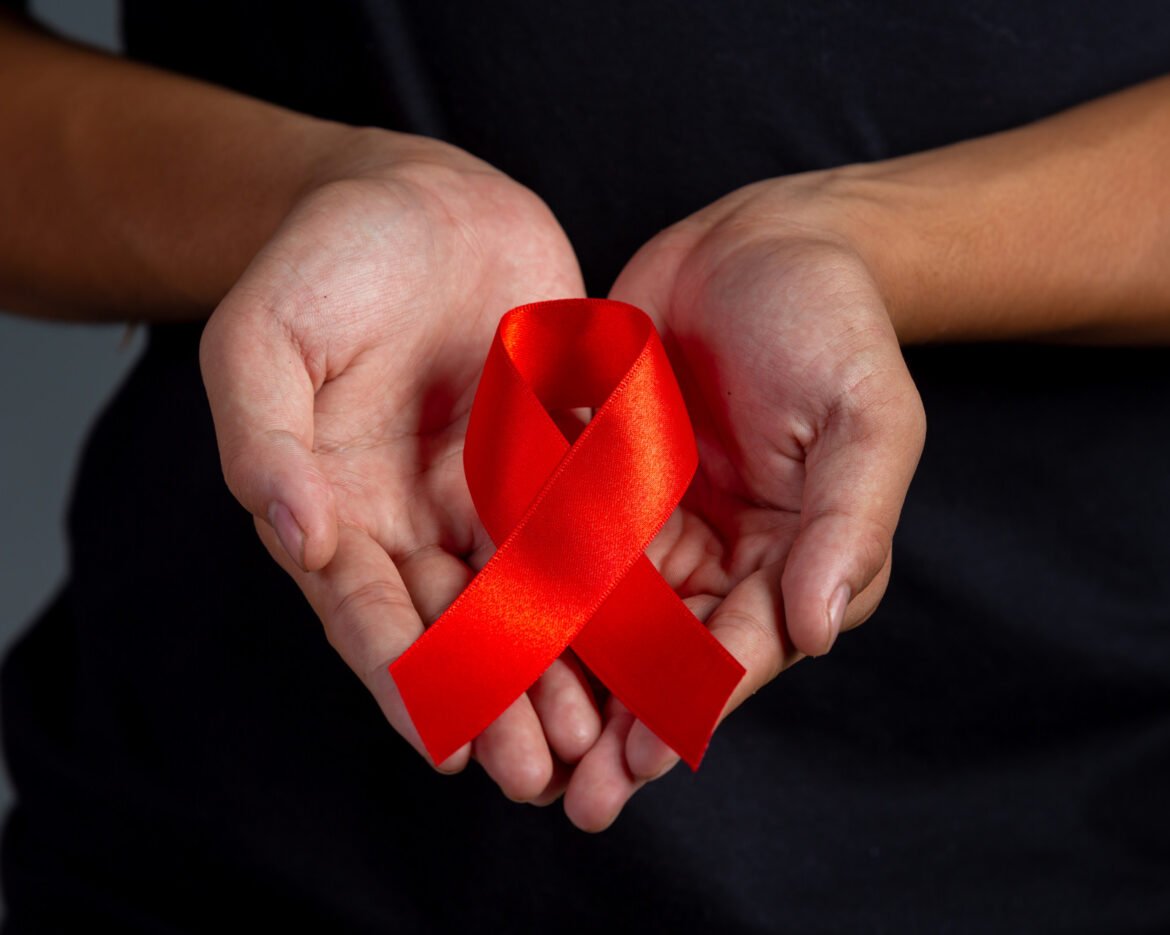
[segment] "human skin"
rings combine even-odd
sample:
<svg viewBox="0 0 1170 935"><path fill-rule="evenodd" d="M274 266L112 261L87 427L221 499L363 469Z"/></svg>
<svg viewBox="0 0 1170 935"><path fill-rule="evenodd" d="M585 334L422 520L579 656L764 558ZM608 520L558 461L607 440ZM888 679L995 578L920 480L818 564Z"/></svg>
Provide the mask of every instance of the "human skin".
<svg viewBox="0 0 1170 935"><path fill-rule="evenodd" d="M200 355L227 481L273 556L300 585L341 655L369 687L392 725L420 747L385 667L449 604L492 551L469 500L457 458L478 370L499 315L519 302L581 294L580 274L559 226L536 196L470 155L431 140L312 119L203 84L78 49L0 17L0 216L23 220L0 228L0 304L25 313L84 320L200 318L213 308ZM899 160L763 181L735 192L657 236L632 259L611 293L648 310L664 335L695 420L702 456L696 484L649 554L748 671L725 714L798 658L827 652L838 633L871 615L888 581L890 542L924 437L922 407L901 358L900 342L1035 338L1107 343L1161 343L1170 333L1170 82L1161 79L1014 131ZM581 672L569 654L474 743L474 755L510 798L544 803L561 795L572 822L590 831L607 827L637 788L674 765L671 752L611 699L599 717ZM441 767L459 770L471 752L465 748Z"/></svg>

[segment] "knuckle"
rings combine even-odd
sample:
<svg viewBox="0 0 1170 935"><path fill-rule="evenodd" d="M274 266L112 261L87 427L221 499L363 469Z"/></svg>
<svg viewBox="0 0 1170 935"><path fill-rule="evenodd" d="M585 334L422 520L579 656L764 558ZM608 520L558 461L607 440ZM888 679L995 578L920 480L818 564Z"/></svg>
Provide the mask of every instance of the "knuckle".
<svg viewBox="0 0 1170 935"><path fill-rule="evenodd" d="M253 509L253 504L248 502L251 471L250 465L253 459L247 445L229 445L222 448L221 455L221 469L226 484L233 495L247 509Z"/></svg>
<svg viewBox="0 0 1170 935"><path fill-rule="evenodd" d="M290 432L282 428L274 428L248 435L237 433L220 441L221 469L228 488L243 505L257 515L262 515L268 506L263 500L297 481L300 477L300 443ZM317 471L312 471L309 475L317 486L329 486Z"/></svg>
<svg viewBox="0 0 1170 935"><path fill-rule="evenodd" d="M893 531L877 520L870 518L862 520L856 540L857 553L867 582L879 573L884 566L891 552Z"/></svg>
<svg viewBox="0 0 1170 935"><path fill-rule="evenodd" d="M399 613L411 606L410 602L395 583L385 579L375 579L363 583L340 597L334 604L330 618L338 625L351 626L371 618L393 613Z"/></svg>
<svg viewBox="0 0 1170 935"><path fill-rule="evenodd" d="M726 628L737 633L736 642L743 646L746 652L745 664L749 671L749 678L758 686L768 683L779 675L783 668L783 654L779 630L754 614L733 608L720 612L711 629Z"/></svg>
<svg viewBox="0 0 1170 935"><path fill-rule="evenodd" d="M415 611L409 599L391 580L375 579L364 583L340 597L322 619L329 643L360 674L368 676L405 649L406 645L387 645L386 635L395 631L386 627L387 621Z"/></svg>
<svg viewBox="0 0 1170 935"><path fill-rule="evenodd" d="M847 549L857 556L860 564L870 575L876 574L884 564L891 551L894 528L875 515L833 508L824 508L813 513L808 519L808 523L831 521L839 524L831 535L837 546ZM785 570L786 577L789 569Z"/></svg>

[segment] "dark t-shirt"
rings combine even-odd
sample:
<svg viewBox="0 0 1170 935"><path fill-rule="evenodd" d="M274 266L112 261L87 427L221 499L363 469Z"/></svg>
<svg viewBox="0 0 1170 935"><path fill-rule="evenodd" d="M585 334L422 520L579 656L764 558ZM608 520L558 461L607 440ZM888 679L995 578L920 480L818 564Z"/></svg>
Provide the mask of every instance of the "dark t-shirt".
<svg viewBox="0 0 1170 935"><path fill-rule="evenodd" d="M930 438L896 538L893 583L879 613L822 659L801 663L751 700L721 728L698 775L679 769L637 795L614 827L597 837L576 832L558 810L511 805L475 767L457 778L436 777L398 737L331 649L297 589L270 560L222 482L196 358L199 327L154 327L147 352L90 437L70 513L71 569L68 587L7 659L3 672L4 741L20 799L4 833L4 879L13 931L79 931L83 922L121 932L243 931L244 923L322 932L451 931L1170 932L1170 353L996 345L919 350L907 355L927 408ZM124 18L129 55L319 115L442 136L492 162L544 196L573 238L593 294L603 294L631 252L657 230L744 183L786 173L921 150L1020 124L1170 70L1170 17L1156 0L1091 2L675 3L288 2L279 4L134 0Z"/></svg>

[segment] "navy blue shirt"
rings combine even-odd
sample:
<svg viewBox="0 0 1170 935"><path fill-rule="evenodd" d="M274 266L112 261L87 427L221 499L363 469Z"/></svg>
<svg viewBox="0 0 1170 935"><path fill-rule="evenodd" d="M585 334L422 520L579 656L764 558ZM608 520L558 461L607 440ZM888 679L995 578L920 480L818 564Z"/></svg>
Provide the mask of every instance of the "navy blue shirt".
<svg viewBox="0 0 1170 935"><path fill-rule="evenodd" d="M70 513L71 569L69 585L4 663L5 749L20 797L4 833L4 878L12 931L69 931L100 923L122 932L217 932L251 924L326 932L445 931L1170 932L1170 354L1163 350L987 345L912 350L907 356L927 409L930 437L896 537L893 580L881 610L824 658L801 663L752 699L721 728L698 775L678 769L637 795L610 831L586 837L557 810L511 805L475 767L457 778L436 777L385 723L365 689L333 653L298 590L270 560L223 484L197 362L198 326L154 327L147 353L91 434ZM1170 17L1155 0L1103 4L985 0L792 3L408 2L131 2L124 6L128 55L314 114L443 137L490 161L545 197L575 244L592 294L604 294L625 260L656 231L745 183L787 173L913 152L1009 128L1170 70Z"/></svg>

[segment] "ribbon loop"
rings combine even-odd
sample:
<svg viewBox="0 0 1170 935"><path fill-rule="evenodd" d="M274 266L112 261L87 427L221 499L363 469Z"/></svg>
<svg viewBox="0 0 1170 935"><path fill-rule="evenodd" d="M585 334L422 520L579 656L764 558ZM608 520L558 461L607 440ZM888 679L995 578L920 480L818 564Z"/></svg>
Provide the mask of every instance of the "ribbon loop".
<svg viewBox="0 0 1170 935"><path fill-rule="evenodd" d="M569 645L604 684L695 769L725 703L744 671L664 582L642 552L684 495L697 465L697 452L685 406L661 343L648 317L632 306L606 300L565 300L522 306L504 315L489 353L471 413L463 458L472 499L498 551L455 602L389 669L433 761L441 762L479 733L524 692ZM592 419L571 445L549 412L582 407L597 409Z"/></svg>

